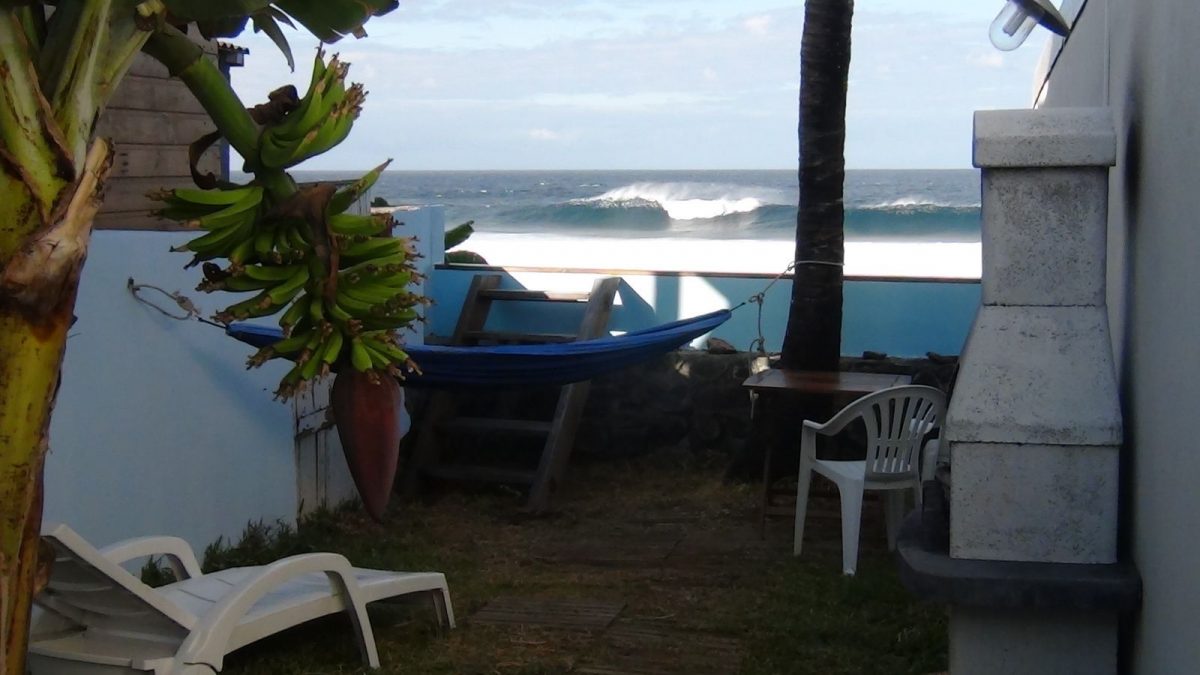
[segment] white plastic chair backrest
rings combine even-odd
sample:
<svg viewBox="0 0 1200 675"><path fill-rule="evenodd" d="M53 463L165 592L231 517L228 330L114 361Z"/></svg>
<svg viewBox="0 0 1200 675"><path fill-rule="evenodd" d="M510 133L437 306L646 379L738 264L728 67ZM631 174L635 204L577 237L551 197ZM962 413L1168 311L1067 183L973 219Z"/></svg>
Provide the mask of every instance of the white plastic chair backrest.
<svg viewBox="0 0 1200 675"><path fill-rule="evenodd" d="M87 628L152 638L182 640L198 619L166 598L105 556L65 524L47 524L41 539L54 550L54 560L46 588L34 598L34 602L45 609Z"/></svg>
<svg viewBox="0 0 1200 675"><path fill-rule="evenodd" d="M943 422L946 414L946 397L939 389L919 385L907 385L879 391L860 399L847 408L857 408L866 428L867 440L866 467L866 479L880 481L917 477L923 439Z"/></svg>

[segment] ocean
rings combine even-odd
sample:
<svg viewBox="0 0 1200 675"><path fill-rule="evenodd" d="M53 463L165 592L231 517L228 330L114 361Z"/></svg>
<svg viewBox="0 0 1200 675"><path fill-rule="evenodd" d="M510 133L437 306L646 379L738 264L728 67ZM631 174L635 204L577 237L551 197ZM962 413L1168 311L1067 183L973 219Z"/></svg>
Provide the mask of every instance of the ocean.
<svg viewBox="0 0 1200 675"><path fill-rule="evenodd" d="M372 194L394 205L443 205L447 227L474 220L475 234L461 247L482 254L490 264L562 268L680 270L776 274L792 260L798 193L796 171L787 170L748 171L388 171L379 179ZM846 173L846 275L978 278L980 267L980 212L979 173L974 170L853 170ZM295 173L298 181L356 178L353 172L300 172Z"/></svg>

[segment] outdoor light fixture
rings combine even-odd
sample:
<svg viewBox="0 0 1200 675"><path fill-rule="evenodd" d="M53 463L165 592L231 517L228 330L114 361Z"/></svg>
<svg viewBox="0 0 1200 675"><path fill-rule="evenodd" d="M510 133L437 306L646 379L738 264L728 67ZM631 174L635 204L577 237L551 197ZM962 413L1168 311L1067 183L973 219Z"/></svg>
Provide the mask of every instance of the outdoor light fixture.
<svg viewBox="0 0 1200 675"><path fill-rule="evenodd" d="M998 50L1009 51L1015 49L1023 43L1036 25L1040 24L1049 30L1061 36L1066 36L1070 31L1070 27L1064 18L1049 0L1009 0L991 24L989 36L992 43Z"/></svg>

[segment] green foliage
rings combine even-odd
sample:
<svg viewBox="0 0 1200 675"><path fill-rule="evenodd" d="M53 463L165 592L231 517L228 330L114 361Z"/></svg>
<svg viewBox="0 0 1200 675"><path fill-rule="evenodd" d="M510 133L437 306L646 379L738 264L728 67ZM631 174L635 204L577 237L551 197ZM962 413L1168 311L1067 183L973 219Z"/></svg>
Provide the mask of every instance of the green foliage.
<svg viewBox="0 0 1200 675"><path fill-rule="evenodd" d="M334 43L346 35L365 36L363 26L371 17L384 15L399 6L397 0L265 0L162 0L174 21L195 22L206 37L236 37L244 30L248 22L252 20L255 30L265 32L281 50L291 66L293 62L290 48L279 24L293 26L292 18L325 43Z"/></svg>
<svg viewBox="0 0 1200 675"><path fill-rule="evenodd" d="M389 207L390 205L387 200L382 197L376 197L371 200L370 207Z"/></svg>
<svg viewBox="0 0 1200 675"><path fill-rule="evenodd" d="M856 577L846 577L830 571L837 568L828 560L813 561L810 553L808 559L790 559L765 579L761 594L746 599L745 615L753 618L747 630L753 638L743 673L769 675L784 672L802 674L848 673L890 675L923 675L944 669L947 649L947 616L943 607L916 602L898 582L893 561L887 558L863 557Z"/></svg>
<svg viewBox="0 0 1200 675"><path fill-rule="evenodd" d="M444 237L444 249L449 250L465 242L474 233L473 224L474 221L468 221L446 231Z"/></svg>
<svg viewBox="0 0 1200 675"><path fill-rule="evenodd" d="M228 542L221 538L206 547L202 557L202 569L206 573L231 567L261 565L292 555L314 552L314 548L299 536L295 528L281 521L270 524L260 521L247 523L238 542Z"/></svg>

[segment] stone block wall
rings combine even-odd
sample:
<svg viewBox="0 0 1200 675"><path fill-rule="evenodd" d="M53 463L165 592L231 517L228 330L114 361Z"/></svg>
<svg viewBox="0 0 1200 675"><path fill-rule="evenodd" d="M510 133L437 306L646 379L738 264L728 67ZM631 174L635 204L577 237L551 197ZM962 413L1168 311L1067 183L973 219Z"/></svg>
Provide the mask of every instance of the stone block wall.
<svg viewBox="0 0 1200 675"><path fill-rule="evenodd" d="M751 374L770 367L775 359L760 354L745 352L721 354L689 349L670 352L637 366L595 378L581 420L574 448L574 456L609 459L639 456L652 452L673 452L683 456L719 458L730 466L730 476L748 479L761 477L763 448L787 449L798 443L799 418L824 419L831 410L803 412L790 405L763 405L758 419L752 425L750 398L741 383ZM476 392L461 400L463 415L531 419L550 419L558 398L559 387L535 388ZM844 358L841 367L850 371L902 373L912 375L915 383L936 386L948 392L953 383L956 359L952 357L928 359L898 359L874 354L874 358ZM540 450L540 441L493 436L487 438L461 441L458 450L475 460L526 465ZM415 420L419 420L427 392L411 388L406 395ZM787 466L787 451L775 454ZM415 435L411 433L405 444L410 446Z"/></svg>

